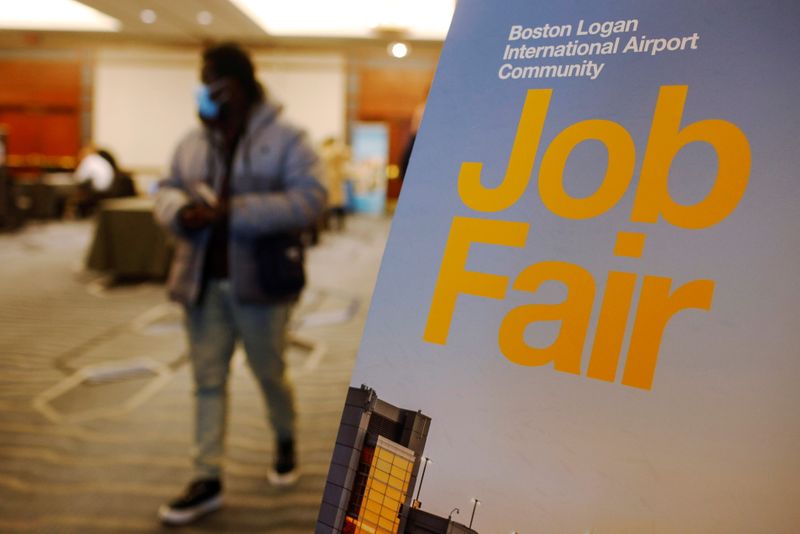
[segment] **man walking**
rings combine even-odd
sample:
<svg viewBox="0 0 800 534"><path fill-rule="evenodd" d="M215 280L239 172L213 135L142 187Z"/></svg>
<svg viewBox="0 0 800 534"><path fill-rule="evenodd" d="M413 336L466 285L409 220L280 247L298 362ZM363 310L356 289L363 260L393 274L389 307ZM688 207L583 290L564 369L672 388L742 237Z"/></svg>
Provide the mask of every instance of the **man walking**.
<svg viewBox="0 0 800 534"><path fill-rule="evenodd" d="M259 260L260 240L266 236L295 232L313 224L324 210L326 194L319 181L319 166L316 154L300 130L280 118L280 107L269 100L255 77L254 67L246 52L233 43L208 48L203 55L202 84L196 95L202 127L188 134L176 148L168 177L162 182L156 200L156 219L176 236L177 246L168 284L170 298L183 304L195 387L194 478L182 495L159 509L159 518L168 524L184 524L222 506L222 465L227 399L226 386L230 362L237 340L243 343L249 365L267 401L270 422L277 439L274 465L267 475L274 485L287 485L297 481L293 390L285 375L284 352L288 317L297 292L279 296L263 282L263 268Z"/></svg>

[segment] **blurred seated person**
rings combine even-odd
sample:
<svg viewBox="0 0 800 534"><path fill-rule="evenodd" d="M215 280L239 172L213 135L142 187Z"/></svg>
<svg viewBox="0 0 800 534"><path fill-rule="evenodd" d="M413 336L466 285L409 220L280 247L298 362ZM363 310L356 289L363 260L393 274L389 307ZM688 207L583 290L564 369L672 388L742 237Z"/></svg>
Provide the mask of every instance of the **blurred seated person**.
<svg viewBox="0 0 800 534"><path fill-rule="evenodd" d="M74 176L80 187L74 201L74 207L76 214L80 217L86 217L95 211L100 202L105 199L132 196L136 195L135 187L131 176L127 173L120 170L117 164L116 159L108 150L97 148L91 145L82 150L82 157L78 166L74 172Z"/></svg>

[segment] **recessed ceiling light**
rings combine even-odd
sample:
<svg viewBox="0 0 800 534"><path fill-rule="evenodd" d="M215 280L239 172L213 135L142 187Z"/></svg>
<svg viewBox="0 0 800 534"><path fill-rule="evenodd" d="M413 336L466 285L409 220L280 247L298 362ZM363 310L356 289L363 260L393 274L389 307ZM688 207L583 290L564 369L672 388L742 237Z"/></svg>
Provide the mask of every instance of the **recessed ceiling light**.
<svg viewBox="0 0 800 534"><path fill-rule="evenodd" d="M208 11L203 10L203 11L198 12L196 17L197 21L200 25L206 25L204 26L210 25L213 21L213 15Z"/></svg>
<svg viewBox="0 0 800 534"><path fill-rule="evenodd" d="M61 31L118 31L121 25L119 21L81 3L71 0L38 0L34 2L27 2L16 0L0 0L0 29L50 30Z"/></svg>
<svg viewBox="0 0 800 534"><path fill-rule="evenodd" d="M140 12L140 19L143 23L148 24L152 24L156 22L157 16L156 12L151 9L145 9Z"/></svg>
<svg viewBox="0 0 800 534"><path fill-rule="evenodd" d="M390 54L394 57L399 59L403 58L407 56L410 50L407 44L400 42L394 42L389 45L388 49Z"/></svg>

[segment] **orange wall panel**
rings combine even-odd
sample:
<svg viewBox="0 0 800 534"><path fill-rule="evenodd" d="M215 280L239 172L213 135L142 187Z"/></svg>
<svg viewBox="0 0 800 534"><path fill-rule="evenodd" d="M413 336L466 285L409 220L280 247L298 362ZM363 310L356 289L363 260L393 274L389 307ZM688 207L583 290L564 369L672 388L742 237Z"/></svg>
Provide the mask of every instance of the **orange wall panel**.
<svg viewBox="0 0 800 534"><path fill-rule="evenodd" d="M8 132L8 152L10 156L28 157L33 156L77 156L81 134L80 108L81 90L81 64L77 61L1 60L0 65L0 125Z"/></svg>
<svg viewBox="0 0 800 534"><path fill-rule="evenodd" d="M53 113L41 116L39 125L40 141L40 153L47 156L64 156L68 155L72 156L76 155L80 149L79 142L80 121L78 115L74 113Z"/></svg>
<svg viewBox="0 0 800 534"><path fill-rule="evenodd" d="M434 71L426 69L414 70L362 69L359 73L359 87L358 110L360 118L373 117L380 117L384 119L410 119L417 104L425 99Z"/></svg>
<svg viewBox="0 0 800 534"><path fill-rule="evenodd" d="M0 64L0 106L21 106L68 107L75 108L79 106L81 90L81 67L79 62L53 61L20 61L2 60Z"/></svg>
<svg viewBox="0 0 800 534"><path fill-rule="evenodd" d="M35 115L19 110L14 110L4 111L0 108L0 123L7 134L7 150L8 154L16 155L34 153L38 153L38 134L40 126Z"/></svg>

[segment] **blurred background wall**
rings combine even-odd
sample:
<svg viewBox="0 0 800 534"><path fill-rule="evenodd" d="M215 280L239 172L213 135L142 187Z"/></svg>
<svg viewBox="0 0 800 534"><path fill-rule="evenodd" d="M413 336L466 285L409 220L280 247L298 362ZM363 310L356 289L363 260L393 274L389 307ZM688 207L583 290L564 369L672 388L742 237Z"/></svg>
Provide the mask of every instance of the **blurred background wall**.
<svg viewBox="0 0 800 534"><path fill-rule="evenodd" d="M177 141L197 123L195 104L192 96L197 83L199 68L198 52L161 50L157 48L134 48L130 49L101 49L97 51L92 71L93 95L91 135L95 142L123 156L126 166L138 172L140 183L144 177L162 174ZM346 64L344 55L335 53L304 54L268 53L254 54L260 79L272 97L284 105L284 112L288 118L304 127L313 141L318 143L327 136L344 137L346 130Z"/></svg>
<svg viewBox="0 0 800 534"><path fill-rule="evenodd" d="M6 172L15 182L36 181L45 173L69 172L76 167L81 147L91 142L111 150L124 168L132 173L139 190L146 190L166 169L170 153L181 136L197 122L193 93L198 81L200 52L208 43L236 39L252 52L260 77L274 98L284 104L287 116L304 127L316 144L331 136L350 144L382 135L381 190L391 202L399 194L398 168L411 133L414 112L425 99L436 67L447 22L437 35L420 33L404 22L414 7L430 12L439 3L452 10L452 0L441 0L431 3L410 2L394 17L375 24L355 17L365 29L346 29L334 34L319 25L303 33L299 30L273 31L261 23L239 0L116 1L96 0L73 3L111 21L114 30L93 31L58 28L13 27L19 3L0 0L0 127L6 134ZM318 4L333 10L314 17L309 8L308 23L312 24L321 17L332 19L341 12L392 2L343 2ZM398 58L389 53L395 42L402 42L408 55ZM41 11L56 0L25 2ZM273 9L281 10L279 2L261 2Z"/></svg>

